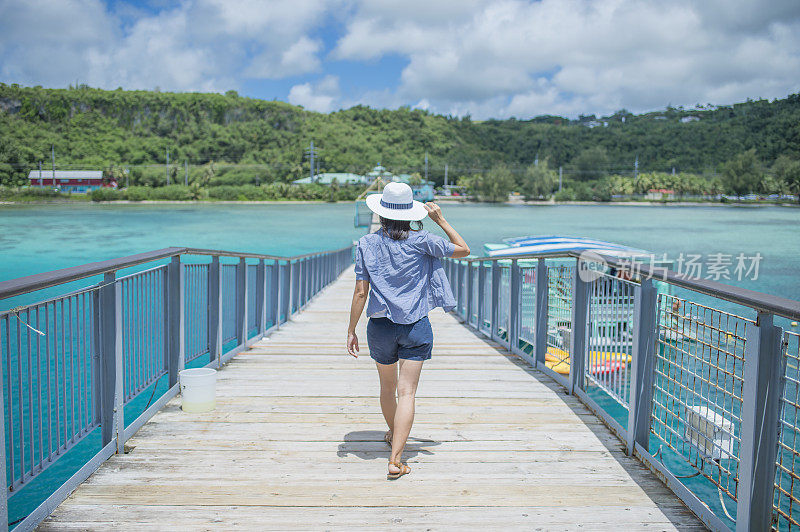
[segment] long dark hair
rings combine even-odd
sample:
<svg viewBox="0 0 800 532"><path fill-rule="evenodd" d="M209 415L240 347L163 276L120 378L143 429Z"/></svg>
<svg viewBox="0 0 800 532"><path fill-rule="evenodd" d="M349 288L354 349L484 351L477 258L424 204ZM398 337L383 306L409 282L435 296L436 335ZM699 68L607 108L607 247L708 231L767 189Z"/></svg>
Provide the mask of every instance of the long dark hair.
<svg viewBox="0 0 800 532"><path fill-rule="evenodd" d="M416 221L417 227L413 229L411 227L411 222L406 220L395 220L379 217L382 228L387 235L394 240L403 240L408 238L410 230L417 231L421 230L423 226L421 221Z"/></svg>

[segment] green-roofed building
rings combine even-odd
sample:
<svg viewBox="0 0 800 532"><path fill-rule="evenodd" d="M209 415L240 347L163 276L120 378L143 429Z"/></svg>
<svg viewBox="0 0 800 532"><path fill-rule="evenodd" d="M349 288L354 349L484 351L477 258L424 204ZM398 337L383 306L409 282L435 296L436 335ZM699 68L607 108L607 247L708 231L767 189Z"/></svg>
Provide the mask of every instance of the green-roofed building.
<svg viewBox="0 0 800 532"><path fill-rule="evenodd" d="M320 173L314 175L313 182L311 176L292 181L295 184L306 184L315 183L329 185L335 180L337 184L343 185L348 184L356 184L365 185L370 183L370 180L365 176L352 173Z"/></svg>

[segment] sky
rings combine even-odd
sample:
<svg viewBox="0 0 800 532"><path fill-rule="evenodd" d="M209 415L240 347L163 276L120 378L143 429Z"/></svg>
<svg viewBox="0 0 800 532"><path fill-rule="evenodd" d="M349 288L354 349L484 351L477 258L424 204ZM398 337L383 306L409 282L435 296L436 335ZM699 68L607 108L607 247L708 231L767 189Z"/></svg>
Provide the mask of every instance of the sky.
<svg viewBox="0 0 800 532"><path fill-rule="evenodd" d="M60 88L80 84L109 89L158 89L162 91L238 92L241 96L287 101L314 111L329 112L358 105L392 109L404 106L477 119L516 117L521 120L544 114L567 116L610 114L621 109L639 113L673 106L720 105L761 98L780 98L800 91L800 0L494 0L185 0L181 1L153 0L0 0L0 82Z"/></svg>

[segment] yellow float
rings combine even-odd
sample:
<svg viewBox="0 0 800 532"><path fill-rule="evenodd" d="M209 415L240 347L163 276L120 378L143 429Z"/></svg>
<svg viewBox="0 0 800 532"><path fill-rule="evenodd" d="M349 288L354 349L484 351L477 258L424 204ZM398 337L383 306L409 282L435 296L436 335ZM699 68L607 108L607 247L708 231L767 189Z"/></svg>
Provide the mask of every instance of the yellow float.
<svg viewBox="0 0 800 532"><path fill-rule="evenodd" d="M625 368L626 364L631 362L631 356L623 353L590 351L589 356L589 370L591 374L596 374L611 373ZM570 371L570 357L569 353L560 348L552 347L548 347L545 356L545 366L557 373L564 375L568 375Z"/></svg>

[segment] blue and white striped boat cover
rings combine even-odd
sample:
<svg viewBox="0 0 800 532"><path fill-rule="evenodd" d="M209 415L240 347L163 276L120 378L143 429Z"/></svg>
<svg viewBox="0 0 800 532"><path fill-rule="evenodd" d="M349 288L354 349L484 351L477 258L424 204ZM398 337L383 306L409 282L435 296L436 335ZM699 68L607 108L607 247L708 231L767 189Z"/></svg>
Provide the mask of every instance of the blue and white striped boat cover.
<svg viewBox="0 0 800 532"><path fill-rule="evenodd" d="M627 257L641 255L650 255L647 251L614 243L579 237L547 236L540 236L536 237L520 237L504 239L505 246L489 245L485 247L486 256L501 256L528 255L575 251L591 250L601 254L622 257Z"/></svg>

